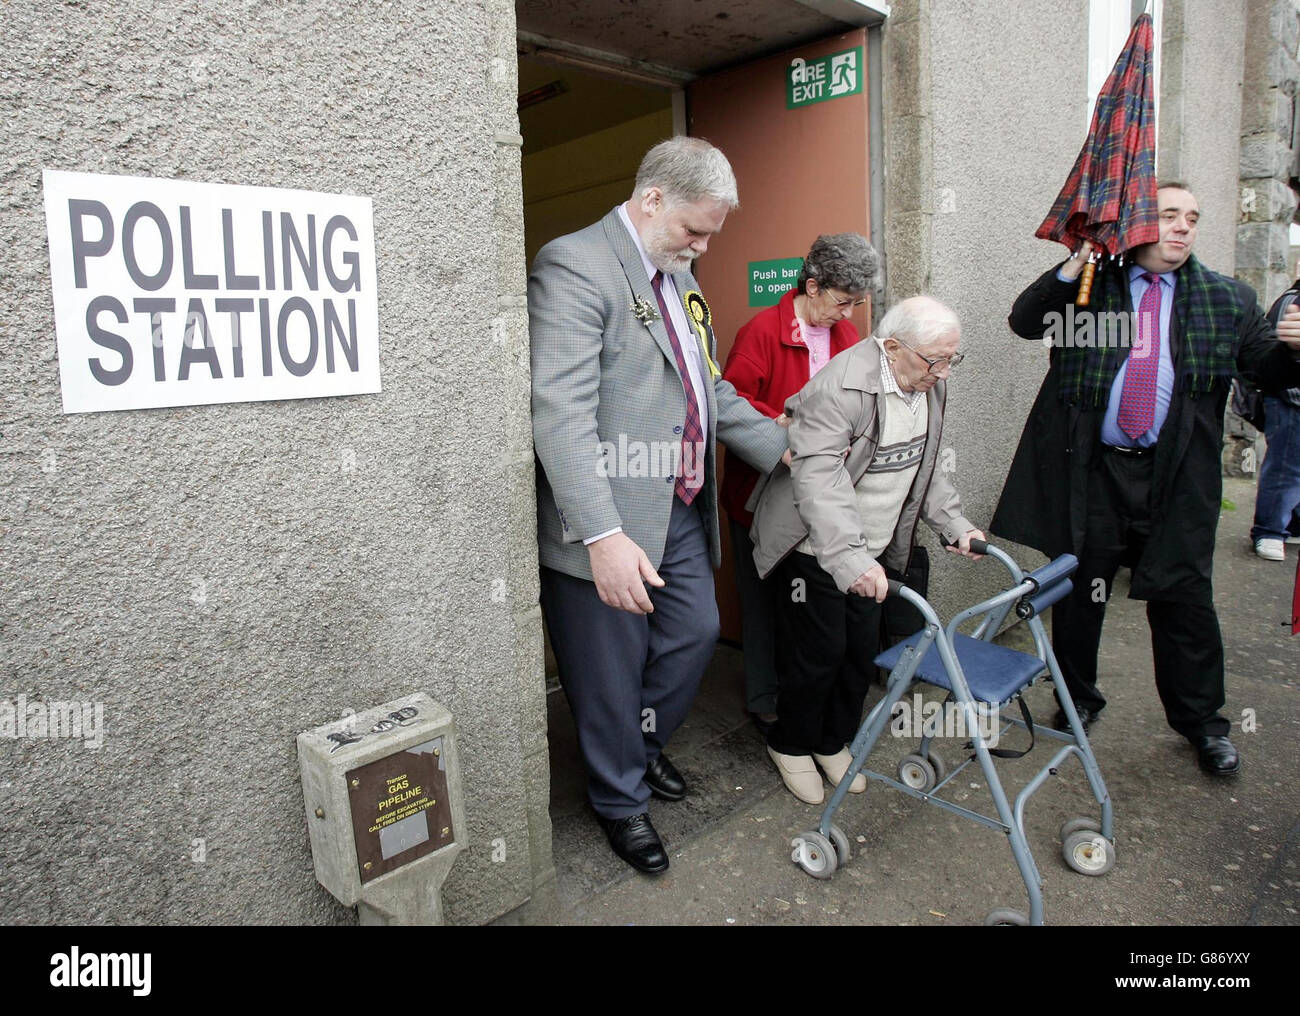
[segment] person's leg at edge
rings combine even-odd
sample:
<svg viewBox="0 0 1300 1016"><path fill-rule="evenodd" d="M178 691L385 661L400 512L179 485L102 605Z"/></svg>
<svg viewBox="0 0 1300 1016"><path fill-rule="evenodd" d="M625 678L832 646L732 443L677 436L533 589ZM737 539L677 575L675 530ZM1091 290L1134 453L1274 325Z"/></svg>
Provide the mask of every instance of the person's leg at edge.
<svg viewBox="0 0 1300 1016"><path fill-rule="evenodd" d="M1297 535L1292 529L1300 512L1300 409L1276 398L1265 396L1265 434L1268 448L1260 465L1253 524L1250 535L1252 543L1262 539L1285 540L1288 536Z"/></svg>
<svg viewBox="0 0 1300 1016"><path fill-rule="evenodd" d="M753 559L753 547L748 528L733 519L730 524L736 584L741 606L744 675L746 710L756 716L769 716L777 712L777 680L775 664L774 622L769 593L758 575Z"/></svg>

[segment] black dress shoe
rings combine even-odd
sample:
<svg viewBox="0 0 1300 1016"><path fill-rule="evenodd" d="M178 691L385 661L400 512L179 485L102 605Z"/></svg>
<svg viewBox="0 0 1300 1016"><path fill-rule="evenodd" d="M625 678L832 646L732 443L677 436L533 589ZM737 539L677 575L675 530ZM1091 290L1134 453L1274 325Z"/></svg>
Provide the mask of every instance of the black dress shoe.
<svg viewBox="0 0 1300 1016"><path fill-rule="evenodd" d="M653 796L668 801L678 801L684 798L687 788L684 779L662 752L647 768L644 779Z"/></svg>
<svg viewBox="0 0 1300 1016"><path fill-rule="evenodd" d="M598 816L599 821L606 834L612 848L619 857L640 871L653 874L665 871L669 866L669 860L662 843L647 814L647 812L619 819L609 819Z"/></svg>
<svg viewBox="0 0 1300 1016"><path fill-rule="evenodd" d="M1238 773L1241 768L1240 757L1235 747L1227 736L1207 736L1190 739L1197 751L1199 765L1204 772L1218 776L1226 776Z"/></svg>
<svg viewBox="0 0 1300 1016"><path fill-rule="evenodd" d="M1101 709L1094 710L1076 705L1076 712L1085 733L1089 731L1093 723L1100 717ZM1071 732L1070 724L1064 710L1058 708L1053 721L1053 727L1059 731Z"/></svg>

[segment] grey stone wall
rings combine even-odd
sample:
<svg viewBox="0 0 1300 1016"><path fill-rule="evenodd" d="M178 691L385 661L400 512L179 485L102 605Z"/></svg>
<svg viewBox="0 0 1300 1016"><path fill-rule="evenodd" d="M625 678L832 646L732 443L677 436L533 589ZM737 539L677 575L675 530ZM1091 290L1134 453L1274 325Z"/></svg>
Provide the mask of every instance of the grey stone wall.
<svg viewBox="0 0 1300 1016"><path fill-rule="evenodd" d="M1202 213L1196 246L1197 257L1209 267L1230 276L1235 272L1240 197L1235 169L1241 147L1242 81L1246 36L1246 6L1236 0L1167 0L1163 7L1161 104L1158 127L1158 177L1186 181L1196 193Z"/></svg>
<svg viewBox="0 0 1300 1016"><path fill-rule="evenodd" d="M491 110L495 143L493 232L496 267L497 316L493 322L493 339L501 344L504 417L500 420L497 440L502 452L502 494L496 505L503 511L510 624L497 636L511 651L510 681L501 689L515 708L513 727L504 731L511 753L517 736L527 833L528 866L533 887L552 882L555 874L552 859L552 834L549 814L550 784L542 617L539 601L535 498L535 470L530 407L531 365L528 329L521 152L522 142L517 114L518 66L513 0L486 0L492 73ZM521 841L516 833L510 841L517 851ZM483 694L492 695L495 689L484 687ZM508 813L496 819L506 823Z"/></svg>
<svg viewBox="0 0 1300 1016"><path fill-rule="evenodd" d="M927 290L954 307L963 320L963 348L969 355L951 382L943 443L968 515L978 525L988 525L1022 427L1047 367L1046 349L1013 336L1005 321L1018 292L1065 255L1063 247L1034 237L1073 165L1086 132L1086 6L1031 0L992 14L988 4L899 0L885 29L887 303ZM1004 580L1005 573L994 562L975 564L943 554L932 573L934 595L945 614L974 602ZM1038 564L1042 555L1021 549L1023 559Z"/></svg>
<svg viewBox="0 0 1300 1016"><path fill-rule="evenodd" d="M1248 27L1245 48L1240 147L1241 208L1237 236L1237 275L1255 288L1264 306L1271 304L1293 281L1288 271L1289 227L1295 215L1297 198L1289 183L1294 156L1292 133L1293 106L1300 74L1296 48L1300 45L1300 5L1294 0L1252 0L1248 5Z"/></svg>
<svg viewBox="0 0 1300 1016"><path fill-rule="evenodd" d="M1296 195L1289 183L1292 161L1292 115L1300 69L1295 59L1300 39L1300 13L1294 0L1251 0L1247 7L1247 30L1244 54L1240 154L1240 211L1237 232L1237 276L1255 288L1262 305L1266 308L1291 284L1289 227L1296 211ZM1230 410L1225 417L1225 446L1222 459L1225 476L1253 476L1262 454L1258 431Z"/></svg>
<svg viewBox="0 0 1300 1016"><path fill-rule="evenodd" d="M1237 239L1237 276L1255 288L1263 307L1267 307L1291 285L1289 228L1296 212L1297 196L1290 184L1293 161L1293 110L1300 73L1296 58L1300 37L1300 6L1293 0L1251 0L1247 8L1247 32L1245 41L1239 171L1241 199ZM1224 473L1230 476L1253 476L1263 453L1256 429L1229 411L1225 420Z"/></svg>
<svg viewBox="0 0 1300 1016"><path fill-rule="evenodd" d="M1242 90L1247 48L1252 43L1247 27L1249 5L1229 0L1166 0L1162 33L1163 61L1159 118L1159 177L1187 182L1196 193L1202 213L1196 247L1197 257L1210 268L1228 275L1237 274L1257 288L1261 275L1253 269L1253 243L1242 244L1240 222L1254 197L1231 170L1251 147L1241 137L1251 113L1250 89ZM1229 412L1225 419L1224 471L1238 474L1245 447L1251 443L1251 429Z"/></svg>
<svg viewBox="0 0 1300 1016"><path fill-rule="evenodd" d="M892 6L892 13L882 34L884 130L885 198L884 222L887 305L929 289L932 249L931 225L934 209L933 178L933 101L931 87L931 21L929 0L905 0Z"/></svg>
<svg viewBox="0 0 1300 1016"><path fill-rule="evenodd" d="M0 399L0 699L102 702L107 730L98 752L70 740L1 740L0 905L6 922L351 922L313 880L293 736L343 713L421 690L448 705L459 723L470 844L445 887L449 920L480 923L521 903L551 871L540 625L537 602L513 17L508 0L389 5L177 3L55 4L8 2L0 26L0 106L8 129L0 174L4 261L0 305L5 340ZM384 393L347 398L62 416L40 179L45 167L371 195L374 201Z"/></svg>

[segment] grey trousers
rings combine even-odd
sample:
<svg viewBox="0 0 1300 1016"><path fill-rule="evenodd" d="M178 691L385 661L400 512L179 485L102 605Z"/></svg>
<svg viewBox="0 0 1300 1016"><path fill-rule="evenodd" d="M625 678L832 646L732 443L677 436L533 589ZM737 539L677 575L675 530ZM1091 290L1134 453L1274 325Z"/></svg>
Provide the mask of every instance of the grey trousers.
<svg viewBox="0 0 1300 1016"><path fill-rule="evenodd" d="M541 602L563 686L575 720L580 751L588 777L588 796L595 811L605 818L620 818L645 812L651 794L643 779L647 764L656 759L689 712L703 672L713 654L720 631L708 545L698 508L675 500L660 575L666 585L660 589L646 587L655 609L650 615L636 615L602 604L593 582L547 568L541 569Z"/></svg>

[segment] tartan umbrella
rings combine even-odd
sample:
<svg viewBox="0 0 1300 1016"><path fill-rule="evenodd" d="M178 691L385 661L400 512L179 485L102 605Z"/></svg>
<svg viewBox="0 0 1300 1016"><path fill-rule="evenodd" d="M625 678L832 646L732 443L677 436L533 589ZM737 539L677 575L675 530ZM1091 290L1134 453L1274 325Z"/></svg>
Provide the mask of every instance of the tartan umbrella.
<svg viewBox="0 0 1300 1016"><path fill-rule="evenodd" d="M1151 74L1153 29L1151 16L1145 13L1138 18L1097 100L1089 133L1065 185L1045 220L1035 233L1037 237L1061 242L1074 252L1087 240L1095 249L1083 271L1077 304L1087 306L1096 260L1105 255L1118 256L1136 246L1158 240L1159 233L1155 170L1155 124Z"/></svg>

